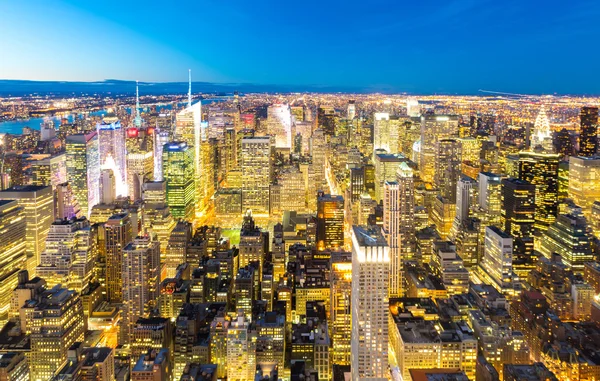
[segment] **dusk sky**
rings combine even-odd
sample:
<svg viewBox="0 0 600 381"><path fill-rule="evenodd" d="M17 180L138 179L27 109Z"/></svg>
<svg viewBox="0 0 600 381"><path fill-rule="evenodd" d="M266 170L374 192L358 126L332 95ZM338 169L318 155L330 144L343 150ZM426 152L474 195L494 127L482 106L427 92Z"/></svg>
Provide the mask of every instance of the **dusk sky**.
<svg viewBox="0 0 600 381"><path fill-rule="evenodd" d="M600 3L596 1L453 0L403 1L342 1L336 0L272 1L224 0L168 1L78 1L29 0L0 2L0 79L87 81L118 79L161 82L187 80L187 70L191 67L195 81L299 85L358 86L365 88L424 93L476 93L478 89L524 93L600 94L598 74L600 58Z"/></svg>

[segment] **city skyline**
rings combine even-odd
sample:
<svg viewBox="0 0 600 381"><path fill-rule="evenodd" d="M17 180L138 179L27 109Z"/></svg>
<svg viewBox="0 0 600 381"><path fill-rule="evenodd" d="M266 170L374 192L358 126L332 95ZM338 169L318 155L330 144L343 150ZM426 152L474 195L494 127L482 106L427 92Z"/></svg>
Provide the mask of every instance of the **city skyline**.
<svg viewBox="0 0 600 381"><path fill-rule="evenodd" d="M9 2L0 5L0 11L7 16L0 29L5 38L2 43L6 58L0 61L0 78L6 79L73 81L100 81L111 78L152 82L185 82L188 69L192 69L195 81L215 83L244 83L258 85L285 85L296 89L325 87L335 89L352 88L364 91L474 94L479 89L534 94L596 94L600 91L586 73L593 72L599 53L590 48L600 35L594 23L600 12L600 6L592 2L559 3L534 1L530 2L450 1L424 5L416 3L379 1L367 4L361 2L320 4L312 0L299 4L264 2L250 5L243 2L209 2L202 4L184 2L177 7L145 2L86 4L64 1L15 3ZM574 60L569 52L584 54L584 59Z"/></svg>

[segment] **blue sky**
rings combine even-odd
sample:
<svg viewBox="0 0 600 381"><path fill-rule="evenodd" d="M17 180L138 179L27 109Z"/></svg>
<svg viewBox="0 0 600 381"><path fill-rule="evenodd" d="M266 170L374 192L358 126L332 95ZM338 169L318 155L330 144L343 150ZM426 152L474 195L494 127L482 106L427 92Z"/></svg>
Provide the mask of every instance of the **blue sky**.
<svg viewBox="0 0 600 381"><path fill-rule="evenodd" d="M267 1L230 0L162 1L80 1L29 0L25 1L0 1L0 79L71 80L87 81L109 79L152 81L185 81L190 67L195 81L270 84L347 86L424 93L474 93L479 89L528 93L600 93L599 67L600 3L595 1L482 0L364 1L341 0Z"/></svg>

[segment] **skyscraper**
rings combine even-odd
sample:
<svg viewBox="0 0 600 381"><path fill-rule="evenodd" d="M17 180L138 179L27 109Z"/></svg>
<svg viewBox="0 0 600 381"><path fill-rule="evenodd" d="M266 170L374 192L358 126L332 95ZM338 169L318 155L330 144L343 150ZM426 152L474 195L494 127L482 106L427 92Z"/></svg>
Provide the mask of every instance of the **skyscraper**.
<svg viewBox="0 0 600 381"><path fill-rule="evenodd" d="M446 139L458 135L458 117L451 115L440 115L426 114L421 117L421 133L419 166L421 174L421 178L426 182L433 182L435 175L435 164L436 144L438 140Z"/></svg>
<svg viewBox="0 0 600 381"><path fill-rule="evenodd" d="M583 214L589 219L591 215L592 206L595 201L600 200L600 157L596 156L588 157L574 156L569 158L568 183L568 195L582 210Z"/></svg>
<svg viewBox="0 0 600 381"><path fill-rule="evenodd" d="M269 212L269 188L271 177L271 139L268 137L248 137L242 139L242 153L241 157L242 161L241 165L242 175L242 211L252 210L252 213L256 215L267 215Z"/></svg>
<svg viewBox="0 0 600 381"><path fill-rule="evenodd" d="M493 225L485 228L485 245L484 254L480 266L480 270L483 279L490 282L500 293L511 294L515 288L515 281L513 273L513 237Z"/></svg>
<svg viewBox="0 0 600 381"><path fill-rule="evenodd" d="M227 379L234 381L246 381L254 379L256 368L256 331L252 329L248 320L246 320L243 314L238 314L238 317L231 322L227 331L227 358L226 362L227 370Z"/></svg>
<svg viewBox="0 0 600 381"><path fill-rule="evenodd" d="M375 380L386 380L390 378L388 364L388 326L389 304L388 297L389 267L390 263L389 248L380 231L353 226L352 231L352 296L351 300L352 312L352 339L351 362L352 380L356 381L364 379Z"/></svg>
<svg viewBox="0 0 600 381"><path fill-rule="evenodd" d="M317 200L317 248L322 251L327 249L334 250L340 249L344 244L344 198L341 196L336 196L320 193Z"/></svg>
<svg viewBox="0 0 600 381"><path fill-rule="evenodd" d="M100 167L112 169L115 177L116 187L116 192L117 196L128 196L127 183L127 177L125 131L118 120L110 121L105 120L97 125L99 154L100 158Z"/></svg>
<svg viewBox="0 0 600 381"><path fill-rule="evenodd" d="M193 152L185 142L172 142L165 144L163 150L163 176L166 183L167 191L167 203L174 218L179 219L185 219L189 221L193 221L195 214L195 207L194 158Z"/></svg>
<svg viewBox="0 0 600 381"><path fill-rule="evenodd" d="M598 107L582 107L580 115L579 151L579 156L588 157L595 155L598 150Z"/></svg>
<svg viewBox="0 0 600 381"><path fill-rule="evenodd" d="M123 249L122 272L122 277L123 285L122 289L124 306L123 310L124 342L126 343L130 342L135 324L140 317L146 317L155 302L158 295L158 290L160 279L160 250L159 243L146 236L137 238Z"/></svg>
<svg viewBox="0 0 600 381"><path fill-rule="evenodd" d="M390 117L389 113L374 113L374 128L373 135L374 139L373 150L385 150L386 153L393 154L399 153L399 137L400 127L404 121L397 118Z"/></svg>
<svg viewBox="0 0 600 381"><path fill-rule="evenodd" d="M390 256L389 283L389 297L399 297L403 296L403 265L404 261L408 260L413 253L414 215L414 189L413 170L404 162L400 164L397 175L397 181L386 181L384 185L383 222L382 233L389 247Z"/></svg>
<svg viewBox="0 0 600 381"><path fill-rule="evenodd" d="M111 204L115 201L116 197L116 180L112 169L102 169L100 175L100 183L99 181L100 189L100 204Z"/></svg>
<svg viewBox="0 0 600 381"><path fill-rule="evenodd" d="M46 244L46 240L51 225L54 220L54 198L51 186L43 186L28 185L24 186L15 186L0 192L0 200L17 200L18 204L23 207L24 216L26 223L26 237L27 269L30 275L34 276L37 266L40 262L41 254L45 248Z"/></svg>
<svg viewBox="0 0 600 381"><path fill-rule="evenodd" d="M532 132L531 139L531 148L535 150L538 147L542 147L543 151L549 153L553 153L552 135L548 118L546 112L545 106L543 103L534 124L534 128Z"/></svg>
<svg viewBox="0 0 600 381"><path fill-rule="evenodd" d="M514 237L514 258L515 270L519 267L519 271L523 266L530 267L535 264L530 258L533 251L533 231L535 220L535 186L525 181L511 178L502 180L502 227L504 231Z"/></svg>
<svg viewBox="0 0 600 381"><path fill-rule="evenodd" d="M594 256L591 247L591 235L589 232L587 222L585 218L581 216L570 214L560 214L556 220L545 232L542 238L539 246L539 250L545 257L549 259L556 254L560 255L562 262L572 271L576 273L583 273L585 263L593 261Z"/></svg>
<svg viewBox="0 0 600 381"><path fill-rule="evenodd" d="M114 303L121 303L123 300L123 275L122 271L123 261L123 250L132 240L132 226L130 216L126 213L116 214L109 218L105 225L106 264L107 268L106 277L107 300Z"/></svg>
<svg viewBox="0 0 600 381"><path fill-rule="evenodd" d="M434 171L434 183L440 191L441 195L449 200L453 203L456 201L456 188L461 172L461 145L456 139L441 139L436 144L436 151Z"/></svg>
<svg viewBox="0 0 600 381"><path fill-rule="evenodd" d="M87 134L76 134L67 136L66 141L66 156L67 176L75 197L83 215L89 218L92 207L99 202L100 158L98 144L98 135L95 131Z"/></svg>
<svg viewBox="0 0 600 381"><path fill-rule="evenodd" d="M330 316L332 335L332 350L333 356L332 360L333 364L344 365L350 365L352 326L352 312L351 307L352 285L352 254L347 252L332 252L330 260L331 262L331 278L330 285L331 289Z"/></svg>
<svg viewBox="0 0 600 381"><path fill-rule="evenodd" d="M147 151L145 152L136 152L127 154L127 180L129 196L132 201L140 200L142 197L142 186L145 181L149 181L153 179L154 162L153 151Z"/></svg>
<svg viewBox="0 0 600 381"><path fill-rule="evenodd" d="M25 316L27 329L31 340L30 369L30 380L51 380L55 373L67 360L68 351L74 343L83 341L85 332L82 302L78 294L74 291L63 288L58 285L53 288L44 292L36 300L31 300L21 308L21 316Z"/></svg>
<svg viewBox="0 0 600 381"><path fill-rule="evenodd" d="M0 327L4 325L8 319L8 315L11 302L12 293L18 283L18 272L26 268L26 236L25 232L26 228L26 223L23 217L24 213L24 208L20 206L16 200L0 200L0 242Z"/></svg>
<svg viewBox="0 0 600 381"><path fill-rule="evenodd" d="M536 186L535 201L535 228L544 231L555 221L558 210L558 174L559 154L547 153L531 151L523 151L519 153L519 179L526 181Z"/></svg>

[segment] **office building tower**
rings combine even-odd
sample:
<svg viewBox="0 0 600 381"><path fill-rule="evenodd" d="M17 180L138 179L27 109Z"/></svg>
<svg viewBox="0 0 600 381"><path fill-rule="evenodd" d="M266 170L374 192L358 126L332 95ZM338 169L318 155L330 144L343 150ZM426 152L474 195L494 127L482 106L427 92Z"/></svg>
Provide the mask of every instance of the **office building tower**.
<svg viewBox="0 0 600 381"><path fill-rule="evenodd" d="M213 320L210 326L210 349L211 363L217 364L217 377L222 378L227 377L227 357L228 331L231 321L225 317L223 312L221 310Z"/></svg>
<svg viewBox="0 0 600 381"><path fill-rule="evenodd" d="M264 316L256 322L257 341L256 346L256 362L259 366L262 364L269 364L267 365L276 364L277 368L282 369L285 365L286 343L285 337L286 333L285 315L274 311L264 313Z"/></svg>
<svg viewBox="0 0 600 381"><path fill-rule="evenodd" d="M23 214L26 224L25 232L26 236L26 247L27 261L26 268L32 276L35 274L36 268L40 261L41 253L44 251L49 230L51 225L54 220L54 195L50 186L42 186L26 185L24 186L16 186L0 191L0 200L16 200L23 209Z"/></svg>
<svg viewBox="0 0 600 381"><path fill-rule="evenodd" d="M411 98L407 98L406 101L406 111L408 116L411 117L420 117L420 109L419 102L417 99Z"/></svg>
<svg viewBox="0 0 600 381"><path fill-rule="evenodd" d="M111 204L115 201L116 197L116 180L113 171L110 169L102 169L100 175L100 183L99 181L100 189L100 204Z"/></svg>
<svg viewBox="0 0 600 381"><path fill-rule="evenodd" d="M142 192L143 184L147 181L151 181L154 177L153 173L154 169L154 157L152 151L144 151L142 152L133 152L127 154L127 181L129 196L132 201L140 200L142 197Z"/></svg>
<svg viewBox="0 0 600 381"><path fill-rule="evenodd" d="M171 213L175 219L184 219L188 221L193 221L195 214L195 208L194 157L192 149L184 142L169 142L163 148L163 177L166 183L167 192L166 199Z"/></svg>
<svg viewBox="0 0 600 381"><path fill-rule="evenodd" d="M385 181L395 181L400 163L408 161L403 155L397 154L389 154L376 151L373 157L374 165L374 180L375 194L374 201L380 202L383 198L383 185ZM367 170L365 167L365 188L367 188Z"/></svg>
<svg viewBox="0 0 600 381"><path fill-rule="evenodd" d="M439 140L447 139L458 135L458 124L459 120L457 116L449 115L440 115L426 114L421 117L421 128L420 151L419 165L421 177L424 181L433 183L435 176L435 163L436 145Z"/></svg>
<svg viewBox="0 0 600 381"><path fill-rule="evenodd" d="M461 145L456 139L441 139L436 144L436 153L434 163L434 184L439 189L442 196L448 199L452 202L455 202L457 182L461 173Z"/></svg>
<svg viewBox="0 0 600 381"><path fill-rule="evenodd" d="M132 242L123 248L122 272L123 288L122 286L123 302L123 343L129 343L133 334L133 330L138 319L142 317L146 317L157 301L160 278L160 249L158 241L152 241L149 237L138 237Z"/></svg>
<svg viewBox="0 0 600 381"><path fill-rule="evenodd" d="M157 181L161 181L164 179L163 176L164 169L163 168L163 155L164 145L170 141L170 135L169 131L155 130L153 146L154 146L154 179Z"/></svg>
<svg viewBox="0 0 600 381"><path fill-rule="evenodd" d="M448 241L436 241L433 245L433 254L431 262L429 264L433 274L443 283L444 287L447 291L448 296L467 293L469 289L469 272L464 266L463 260L457 253L457 249L455 243Z"/></svg>
<svg viewBox="0 0 600 381"><path fill-rule="evenodd" d="M58 285L53 288L42 293L37 299L28 301L21 309L21 316L25 316L27 330L30 335L31 344L30 363L30 380L51 380L57 369L61 368L67 361L67 355L69 350L74 343L83 341L85 330L82 302L78 294L74 291L63 288Z"/></svg>
<svg viewBox="0 0 600 381"><path fill-rule="evenodd" d="M352 231L352 295L351 299L352 313L352 331L351 362L352 380L368 379L373 380L389 380L388 355L388 324L389 304L388 299L389 265L390 259L388 246L380 231L353 226Z"/></svg>
<svg viewBox="0 0 600 381"><path fill-rule="evenodd" d="M558 169L560 156L557 154L537 152L523 151L519 153L519 179L526 181L536 186L535 199L535 222L534 227L540 231L544 231L555 221L558 210Z"/></svg>
<svg viewBox="0 0 600 381"><path fill-rule="evenodd" d="M428 216L435 226L437 232L442 239L446 239L450 233L454 222L456 210L456 205L449 200L438 195L433 201L433 206Z"/></svg>
<svg viewBox="0 0 600 381"><path fill-rule="evenodd" d="M87 381L95 380L100 381L111 381L115 379L115 363L114 349L107 347L96 347L83 349L81 356L82 360L81 371L84 380Z"/></svg>
<svg viewBox="0 0 600 381"><path fill-rule="evenodd" d="M521 270L530 269L536 263L531 256L533 252L535 213L535 186L523 180L509 178L511 179L502 179L502 207L501 211L502 221L502 229L507 233L514 237L514 256L513 260L516 274L519 274Z"/></svg>
<svg viewBox="0 0 600 381"><path fill-rule="evenodd" d="M356 116L356 104L355 100L350 100L348 101L347 110L347 119L349 120L353 120Z"/></svg>
<svg viewBox="0 0 600 381"><path fill-rule="evenodd" d="M545 106L543 103L534 123L534 128L531 135L531 141L530 145L533 150L537 149L538 147L542 147L543 151L549 153L553 153L552 134L549 121L546 112Z"/></svg>
<svg viewBox="0 0 600 381"><path fill-rule="evenodd" d="M262 268L265 256L268 250L268 234L262 231L256 226L251 214L247 214L244 218L244 220L240 234L240 238L238 258L238 268L242 268L247 266L254 262L259 262L259 273L262 277Z"/></svg>
<svg viewBox="0 0 600 381"><path fill-rule="evenodd" d="M595 201L600 200L600 156L588 157L574 156L569 159L568 180L568 196L581 208L584 215L588 220L591 216L592 206Z"/></svg>
<svg viewBox="0 0 600 381"><path fill-rule="evenodd" d="M131 381L162 381L171 380L172 370L170 360L171 355L170 350L166 348L160 349L151 349L134 359L134 363L131 370Z"/></svg>
<svg viewBox="0 0 600 381"><path fill-rule="evenodd" d="M180 264L187 263L187 249L188 245L192 239L193 233L193 228L190 222L180 220L176 224L171 233L168 239L168 243L166 249L166 254L164 257L164 268L167 278L172 278L176 276L177 268ZM200 263L190 263L195 269Z"/></svg>
<svg viewBox="0 0 600 381"><path fill-rule="evenodd" d="M550 260L555 255L559 255L563 263L567 268L576 273L583 273L585 263L594 260L590 243L592 239L586 219L583 216L571 214L561 214L553 224L545 231L539 245L539 252Z"/></svg>
<svg viewBox="0 0 600 381"><path fill-rule="evenodd" d="M77 134L66 136L66 159L67 177L73 191L75 197L83 215L89 218L91 212L91 208L99 202L100 194L99 194L100 160L98 143L98 136L96 132L84 134Z"/></svg>
<svg viewBox="0 0 600 381"><path fill-rule="evenodd" d="M299 213L302 213L306 211L307 199L307 189L304 175L297 167L293 166L285 169L280 172L279 177L277 181L280 188L280 208L279 206L280 213L284 211L295 211ZM314 197L314 194L308 194L309 197ZM273 206L270 207L273 211Z"/></svg>
<svg viewBox="0 0 600 381"><path fill-rule="evenodd" d="M131 356L132 363L145 353L152 349L156 350L167 349L172 353L173 343L173 326L170 319L159 317L151 317L149 318L139 318L136 323L133 329L133 334L130 340Z"/></svg>
<svg viewBox="0 0 600 381"><path fill-rule="evenodd" d="M105 120L97 124L98 142L100 162L100 167L103 169L107 168L112 169L115 177L116 187L116 192L117 196L128 196L127 183L127 178L125 132L118 120L112 121Z"/></svg>
<svg viewBox="0 0 600 381"><path fill-rule="evenodd" d="M227 379L234 381L246 381L254 379L256 368L256 341L257 339L256 332L251 326L249 321L245 318L243 314L238 314L237 318L230 322L227 332L227 354L226 358L227 374Z"/></svg>
<svg viewBox="0 0 600 381"><path fill-rule="evenodd" d="M553 137L553 141L554 151L559 154L563 157L571 157L574 153L574 149L573 138L571 134L567 129L563 128L563 129L554 133Z"/></svg>
<svg viewBox="0 0 600 381"><path fill-rule="evenodd" d="M321 251L326 250L337 250L344 246L344 198L341 196L336 196L320 193L317 199L317 249Z"/></svg>
<svg viewBox="0 0 600 381"><path fill-rule="evenodd" d="M241 145L242 193L242 211L252 210L252 213L258 215L268 215L269 211L269 188L271 177L271 167L272 163L271 150L271 139L268 137L250 137L242 139Z"/></svg>
<svg viewBox="0 0 600 381"><path fill-rule="evenodd" d="M331 264L331 273L330 288L331 286L330 312L332 347L332 363L340 365L350 365L351 350L352 320L351 298L352 294L352 254L348 252L332 252L330 260Z"/></svg>
<svg viewBox="0 0 600 381"><path fill-rule="evenodd" d="M502 176L500 175L488 172L480 172L478 179L478 199L479 209L485 213L481 216L486 225L501 226L501 184Z"/></svg>
<svg viewBox="0 0 600 381"><path fill-rule="evenodd" d="M55 189L55 219L65 219L78 218L82 216L81 210L78 203L76 199L72 188L69 183L64 183L58 185Z"/></svg>
<svg viewBox="0 0 600 381"><path fill-rule="evenodd" d="M472 178L462 175L458 181L456 193L456 204L455 227L457 227L464 222L469 216L471 208L476 202L477 188L477 182Z"/></svg>
<svg viewBox="0 0 600 381"><path fill-rule="evenodd" d="M24 208L20 206L16 200L0 200L0 237L0 327L4 326L8 319L13 291L17 286L18 282L18 275L20 271L26 268L27 261L26 248L26 223L24 218Z"/></svg>
<svg viewBox="0 0 600 381"><path fill-rule="evenodd" d="M490 282L499 292L506 294L512 294L515 287L515 278L513 270L513 237L495 226L488 226L485 230L485 241L484 254L480 266L480 272L485 280Z"/></svg>
<svg viewBox="0 0 600 381"><path fill-rule="evenodd" d="M275 136L275 148L292 148L293 125L292 120L292 116L290 110L290 106L286 104L274 104L267 107L267 134Z"/></svg>
<svg viewBox="0 0 600 381"><path fill-rule="evenodd" d="M46 186L50 186L54 189L56 189L57 185L67 181L66 158L66 153L59 153L61 154L50 155L43 155L47 157L41 157L30 161L31 181L31 185Z"/></svg>
<svg viewBox="0 0 600 381"><path fill-rule="evenodd" d="M106 270L106 289L107 301L120 304L123 300L122 290L123 286L122 268L123 264L123 249L133 240L132 227L132 223L129 214L125 213L121 213L111 216L105 224L105 244Z"/></svg>
<svg viewBox="0 0 600 381"><path fill-rule="evenodd" d="M29 367L25 353L15 352L8 352L0 355L0 379L4 381L22 381L29 380Z"/></svg>
<svg viewBox="0 0 600 381"><path fill-rule="evenodd" d="M395 154L399 153L400 144L399 135L401 126L403 126L404 120L392 117L390 117L389 113L374 113L374 129L373 134L374 140L373 147L374 151L383 150L389 154Z"/></svg>
<svg viewBox="0 0 600 381"><path fill-rule="evenodd" d="M97 257L96 237L90 227L89 221L83 217L79 219L63 220L57 220L51 225L46 242L46 246L41 255L41 260L36 272L38 276L45 280L49 288L59 285L66 286L70 289L80 293L89 285L93 275L93 267Z"/></svg>
<svg viewBox="0 0 600 381"><path fill-rule="evenodd" d="M314 188L308 192L316 195L316 191L323 190L327 186L326 175L327 147L327 142L325 132L321 129L317 129L312 132L312 136L310 142L312 162L312 166L314 174Z"/></svg>
<svg viewBox="0 0 600 381"><path fill-rule="evenodd" d="M161 258L166 255L167 243L172 232L177 222L172 215L166 199L167 189L166 183L163 179L163 181L144 182L142 192L143 208L142 210L143 232L149 235L156 234L161 250Z"/></svg>
<svg viewBox="0 0 600 381"><path fill-rule="evenodd" d="M598 151L598 107L582 107L580 115L579 147L578 155L584 157L590 157L595 155Z"/></svg>
<svg viewBox="0 0 600 381"><path fill-rule="evenodd" d="M403 295L403 265L404 261L411 259L414 253L414 242L413 238L415 230L414 219L414 187L413 172L406 162L402 162L398 168L397 177L397 181L385 182L384 187L383 220L383 226L382 233L388 244L390 253L390 264L389 297L399 297Z"/></svg>

